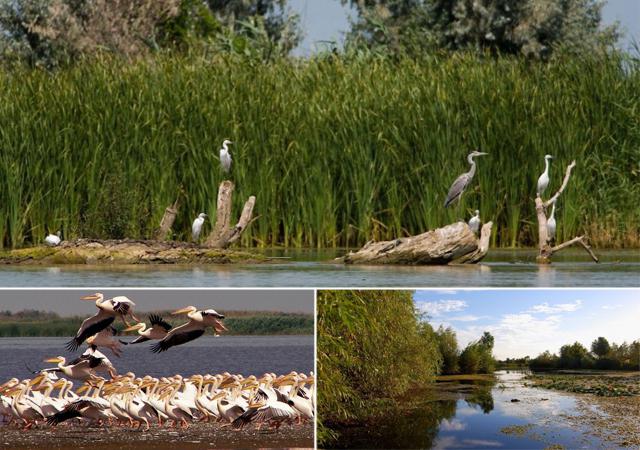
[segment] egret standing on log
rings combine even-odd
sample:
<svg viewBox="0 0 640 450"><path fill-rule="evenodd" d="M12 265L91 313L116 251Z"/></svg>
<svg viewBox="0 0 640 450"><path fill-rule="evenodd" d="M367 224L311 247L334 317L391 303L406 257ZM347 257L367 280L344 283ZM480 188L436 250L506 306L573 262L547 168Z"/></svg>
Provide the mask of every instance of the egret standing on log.
<svg viewBox="0 0 640 450"><path fill-rule="evenodd" d="M551 215L550 215L547 221L547 232L548 240L550 241L555 238L556 230L555 208L556 206L554 201L552 208Z"/></svg>
<svg viewBox="0 0 640 450"><path fill-rule="evenodd" d="M537 195L541 198L548 185L550 180L549 176L550 160L554 158L550 155L548 153L545 157L545 170L540 176L537 183Z"/></svg>
<svg viewBox="0 0 640 450"><path fill-rule="evenodd" d="M460 200L464 191L473 178L476 170L476 164L473 158L477 156L486 155L487 153L475 150L468 155L467 159L471 167L469 171L459 176L454 182L450 188L444 204L445 208L452 204L456 200Z"/></svg>
<svg viewBox="0 0 640 450"><path fill-rule="evenodd" d="M193 241L197 242L199 238L205 218L208 217L206 213L200 213L196 219L194 221L192 225L192 235Z"/></svg>
<svg viewBox="0 0 640 450"><path fill-rule="evenodd" d="M475 216L474 216L469 220L468 224L471 230L476 234L478 233L481 221L480 222L479 210L475 210Z"/></svg>
<svg viewBox="0 0 640 450"><path fill-rule="evenodd" d="M58 246L61 242L61 232L59 231L55 234L50 234L46 236L45 241L46 245L50 246L51 247Z"/></svg>
<svg viewBox="0 0 640 450"><path fill-rule="evenodd" d="M228 145L234 143L229 140L225 139L222 144L222 147L219 152L220 156L220 162L223 169L227 174L230 171L232 162L231 156L229 152Z"/></svg>

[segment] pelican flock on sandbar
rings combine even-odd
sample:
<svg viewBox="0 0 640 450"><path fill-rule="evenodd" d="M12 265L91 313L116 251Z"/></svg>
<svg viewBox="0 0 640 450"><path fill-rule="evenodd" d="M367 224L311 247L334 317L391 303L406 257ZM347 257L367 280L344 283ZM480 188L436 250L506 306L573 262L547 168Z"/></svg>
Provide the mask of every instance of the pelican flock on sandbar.
<svg viewBox="0 0 640 450"><path fill-rule="evenodd" d="M44 359L55 366L33 371L34 377L25 379L11 378L0 385L0 425L21 427L24 431L35 427L72 426L80 423L91 426L131 428L146 432L152 427L187 428L194 422L220 422L238 430L249 427L277 429L284 424L295 426L315 420L315 381L313 371L308 375L294 371L286 374L265 373L261 376L224 373L163 376L158 378L147 375L139 376L131 371L120 375L111 360L97 348L107 348L118 358L127 346L157 340L150 350L159 353L198 338L210 327L217 334L228 330L221 321L226 317L212 308L202 309L190 306L174 311L174 315L186 314L189 320L182 325L174 327L158 314L149 314L150 328L134 315L135 302L122 296L105 299L103 294L97 293L81 299L94 300L99 312L83 321L76 335L66 346L67 351L75 351L86 342L88 348L75 359L58 356ZM138 333L136 340L126 342L117 338L118 332L111 324L119 317L127 326L124 331ZM127 320L128 316L137 321L132 325ZM74 392L74 381L78 385Z"/></svg>

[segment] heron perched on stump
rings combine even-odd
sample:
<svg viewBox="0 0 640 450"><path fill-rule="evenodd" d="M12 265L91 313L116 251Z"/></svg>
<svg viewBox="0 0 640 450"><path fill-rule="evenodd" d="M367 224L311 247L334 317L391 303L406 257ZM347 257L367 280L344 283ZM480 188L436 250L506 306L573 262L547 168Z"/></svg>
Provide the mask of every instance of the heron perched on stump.
<svg viewBox="0 0 640 450"><path fill-rule="evenodd" d="M548 186L550 180L549 176L550 160L554 158L550 155L548 153L545 157L545 170L540 176L537 183L537 195L541 197Z"/></svg>
<svg viewBox="0 0 640 450"><path fill-rule="evenodd" d="M477 156L487 155L487 153L475 150L468 155L467 159L471 167L469 171L459 176L451 186L444 204L445 208L452 204L455 200L459 201L464 191L473 178L476 170L476 164L473 158Z"/></svg>
<svg viewBox="0 0 640 450"><path fill-rule="evenodd" d="M231 170L232 160L229 150L228 145L233 143L232 141L225 139L222 144L222 147L219 152L220 158L220 162L223 170L227 173Z"/></svg>

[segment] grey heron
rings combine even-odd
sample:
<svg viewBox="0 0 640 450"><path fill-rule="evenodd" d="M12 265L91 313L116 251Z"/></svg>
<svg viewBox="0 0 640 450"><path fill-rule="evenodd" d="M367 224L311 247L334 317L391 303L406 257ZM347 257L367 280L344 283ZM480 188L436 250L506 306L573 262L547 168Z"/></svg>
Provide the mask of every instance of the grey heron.
<svg viewBox="0 0 640 450"><path fill-rule="evenodd" d="M202 228L203 225L206 217L209 217L204 213L200 213L196 219L194 221L192 225L192 235L193 241L198 241Z"/></svg>
<svg viewBox="0 0 640 450"><path fill-rule="evenodd" d="M556 206L554 201L552 206L552 210L550 215L547 221L547 229L548 239L550 240L555 238L556 232L556 227L555 210Z"/></svg>
<svg viewBox="0 0 640 450"><path fill-rule="evenodd" d="M474 216L469 220L468 224L471 230L476 234L478 233L481 221L480 218L479 214L479 210L475 210L475 216Z"/></svg>
<svg viewBox="0 0 640 450"><path fill-rule="evenodd" d="M537 186L537 195L541 197L548 186L550 180L549 176L550 160L554 158L550 155L548 153L545 157L545 169L538 179Z"/></svg>
<svg viewBox="0 0 640 450"><path fill-rule="evenodd" d="M445 208L452 204L456 200L460 200L462 194L473 178L476 170L476 164L473 158L477 156L486 155L487 153L475 150L468 155L467 159L471 167L469 171L459 176L451 186L444 204Z"/></svg>
<svg viewBox="0 0 640 450"><path fill-rule="evenodd" d="M231 170L232 159L229 150L228 145L233 143L232 141L225 139L222 144L222 147L219 152L221 165L224 171L227 173Z"/></svg>
<svg viewBox="0 0 640 450"><path fill-rule="evenodd" d="M55 234L49 234L45 239L45 244L51 247L53 247L58 246L61 242L61 232L59 231Z"/></svg>

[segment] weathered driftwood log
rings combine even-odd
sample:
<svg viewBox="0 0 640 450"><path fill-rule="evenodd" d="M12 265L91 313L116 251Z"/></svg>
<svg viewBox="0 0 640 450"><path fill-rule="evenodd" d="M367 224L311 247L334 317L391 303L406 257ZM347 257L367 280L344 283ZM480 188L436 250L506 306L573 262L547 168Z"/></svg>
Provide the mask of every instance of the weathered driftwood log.
<svg viewBox="0 0 640 450"><path fill-rule="evenodd" d="M347 264L395 264L418 265L444 265L452 263L477 263L487 254L492 226L492 222L488 222L482 227L480 239L475 235L466 223L462 221L414 236L389 241L377 242L369 241L363 248L356 252L352 252L338 259Z"/></svg>
<svg viewBox="0 0 640 450"><path fill-rule="evenodd" d="M539 245L539 253L537 257L537 262L541 264L550 264L552 255L557 252L565 248L574 244L580 244L596 263L600 262L588 244L585 236L579 236L556 246L551 246L551 240L548 233L546 209L557 201L559 197L565 189L568 184L572 170L576 164L575 159L567 168L562 184L558 191L547 201L543 201L539 195L536 196L535 202L538 225Z"/></svg>
<svg viewBox="0 0 640 450"><path fill-rule="evenodd" d="M232 201L234 186L233 182L226 180L220 184L218 192L216 218L216 222L212 231L206 239L205 246L211 248L226 248L231 244L239 239L242 233L251 221L253 210L255 203L255 196L250 196L244 206L240 217L235 226L231 227Z"/></svg>
<svg viewBox="0 0 640 450"><path fill-rule="evenodd" d="M158 240L166 240L169 238L173 224L177 215L179 202L179 196L174 203L166 208L163 216L161 220L159 228L156 232L155 237Z"/></svg>

